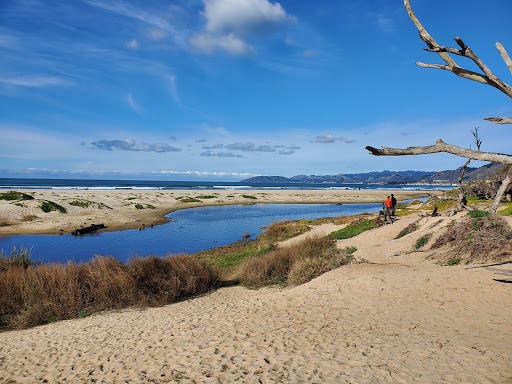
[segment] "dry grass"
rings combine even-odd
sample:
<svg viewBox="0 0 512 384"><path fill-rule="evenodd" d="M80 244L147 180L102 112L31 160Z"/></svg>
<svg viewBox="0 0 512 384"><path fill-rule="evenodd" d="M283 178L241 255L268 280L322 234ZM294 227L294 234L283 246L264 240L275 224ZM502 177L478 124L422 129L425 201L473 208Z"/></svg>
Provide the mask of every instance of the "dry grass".
<svg viewBox="0 0 512 384"><path fill-rule="evenodd" d="M163 258L152 256L130 260L128 263L123 263L112 257L98 257L86 263L55 264L23 267L12 264L6 269L0 272L0 327L4 329L24 328L63 319L69 319L105 310L145 305L161 305L168 304L185 297L207 292L218 285L218 278L211 268L189 256L169 257Z"/></svg>
<svg viewBox="0 0 512 384"><path fill-rule="evenodd" d="M488 215L485 211L483 216L467 217L459 222L452 222L441 236L438 237L432 246L432 249L437 249L448 245L448 251L433 256L444 262L456 258L468 262L483 262L498 261L512 254L512 230L502 218L496 215Z"/></svg>
<svg viewBox="0 0 512 384"><path fill-rule="evenodd" d="M270 253L260 257L247 260L239 266L236 276L240 283L246 286L255 288L267 285L280 284L301 284L310 280L320 275L349 261L351 257L345 252L337 249L333 240L324 237L322 238L311 238L291 247L281 248L277 249Z"/></svg>

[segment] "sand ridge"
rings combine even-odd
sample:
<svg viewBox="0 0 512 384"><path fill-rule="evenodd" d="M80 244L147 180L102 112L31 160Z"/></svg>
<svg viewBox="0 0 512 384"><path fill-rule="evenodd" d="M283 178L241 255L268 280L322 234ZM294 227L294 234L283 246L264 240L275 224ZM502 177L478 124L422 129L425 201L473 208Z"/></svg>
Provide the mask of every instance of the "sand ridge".
<svg viewBox="0 0 512 384"><path fill-rule="evenodd" d="M139 309L103 313L83 319L59 322L26 330L0 333L0 382L101 383L383 383L512 383L512 293L508 284L479 265L442 266L424 258L434 251L410 252L411 246L439 218L426 218L419 230L398 240L393 240L399 232L419 216L409 215L392 224L366 232L354 238L337 242L339 247L356 246L355 258L360 262L339 268L301 286L281 289L277 287L254 290L237 287L223 288L201 297L159 308ZM448 223L453 218L440 218L444 221L435 230Z"/></svg>

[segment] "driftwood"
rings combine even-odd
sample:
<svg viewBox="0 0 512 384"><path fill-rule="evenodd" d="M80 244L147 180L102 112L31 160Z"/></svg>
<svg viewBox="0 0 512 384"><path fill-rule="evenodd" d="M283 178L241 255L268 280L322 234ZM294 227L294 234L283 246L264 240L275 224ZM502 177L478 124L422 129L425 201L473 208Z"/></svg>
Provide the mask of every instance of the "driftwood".
<svg viewBox="0 0 512 384"><path fill-rule="evenodd" d="M489 152L482 152L464 148L446 143L442 139L438 139L435 145L427 146L408 147L404 149L383 147L379 149L369 146L364 147L373 155L378 156L396 156L413 155L428 154L444 152L467 158L469 159L496 162L508 165L512 165L512 155Z"/></svg>
<svg viewBox="0 0 512 384"><path fill-rule="evenodd" d="M512 277L512 270L505 270L489 267L486 268L486 269L496 274L511 275Z"/></svg>
<svg viewBox="0 0 512 384"><path fill-rule="evenodd" d="M70 233L75 236L80 235L87 233L88 233L101 229L105 228L105 225L103 224L93 224L87 227L83 227L75 230Z"/></svg>

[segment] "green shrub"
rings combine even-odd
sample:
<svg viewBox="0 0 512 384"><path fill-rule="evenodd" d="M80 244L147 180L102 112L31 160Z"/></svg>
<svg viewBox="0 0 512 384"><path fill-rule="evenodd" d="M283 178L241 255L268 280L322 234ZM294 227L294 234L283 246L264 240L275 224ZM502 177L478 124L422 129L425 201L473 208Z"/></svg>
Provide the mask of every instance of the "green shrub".
<svg viewBox="0 0 512 384"><path fill-rule="evenodd" d="M13 191L7 191L9 192L0 193L0 200L30 200L34 199L33 197L27 194L21 192Z"/></svg>
<svg viewBox="0 0 512 384"><path fill-rule="evenodd" d="M328 239L346 239L351 238L358 235L363 232L379 227L382 224L376 219L360 219L350 224L343 228L328 235Z"/></svg>
<svg viewBox="0 0 512 384"><path fill-rule="evenodd" d="M421 248L422 247L427 243L431 236L430 233L419 238L416 242L414 248L417 249Z"/></svg>
<svg viewBox="0 0 512 384"><path fill-rule="evenodd" d="M211 199L216 198L219 196L211 195L203 195L196 197L199 199Z"/></svg>
<svg viewBox="0 0 512 384"><path fill-rule="evenodd" d="M84 200L75 200L68 203L71 205L83 208L87 208L93 205L94 203L90 201Z"/></svg>
<svg viewBox="0 0 512 384"><path fill-rule="evenodd" d="M246 194L242 195L243 198L250 199L257 199L257 197L250 195L244 195Z"/></svg>
<svg viewBox="0 0 512 384"><path fill-rule="evenodd" d="M135 204L135 208L138 209L144 209L144 206L140 204Z"/></svg>
<svg viewBox="0 0 512 384"><path fill-rule="evenodd" d="M184 197L179 200L183 203L200 203L201 201L195 198L189 197Z"/></svg>
<svg viewBox="0 0 512 384"><path fill-rule="evenodd" d="M453 258L448 260L447 265L451 266L460 264L461 260L460 258ZM469 263L469 260L468 261Z"/></svg>
<svg viewBox="0 0 512 384"><path fill-rule="evenodd" d="M52 211L57 211L63 214L67 213L67 209L58 204L51 201L43 200L41 200L40 208L43 212L48 213Z"/></svg>
<svg viewBox="0 0 512 384"><path fill-rule="evenodd" d="M488 211L484 211L476 209L467 212L468 216L475 219L489 216L490 213Z"/></svg>

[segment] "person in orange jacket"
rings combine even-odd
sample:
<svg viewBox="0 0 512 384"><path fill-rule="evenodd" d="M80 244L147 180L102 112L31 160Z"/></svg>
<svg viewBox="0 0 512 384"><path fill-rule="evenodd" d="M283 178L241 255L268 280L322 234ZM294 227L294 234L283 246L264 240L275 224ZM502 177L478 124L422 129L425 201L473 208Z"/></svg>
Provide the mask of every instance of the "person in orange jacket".
<svg viewBox="0 0 512 384"><path fill-rule="evenodd" d="M387 197L384 203L384 210L385 208L384 215L386 221L387 221L388 217L392 224L393 222L391 215L392 201L392 200L389 195Z"/></svg>

